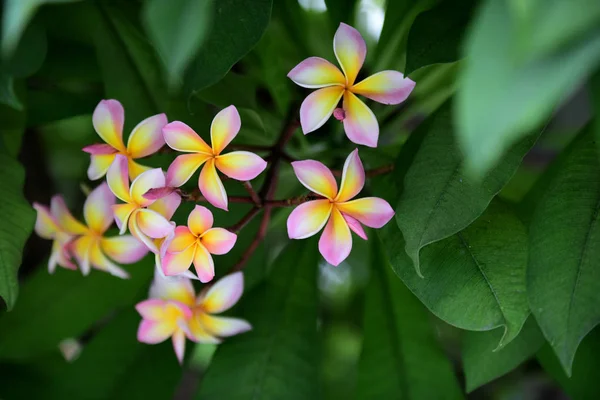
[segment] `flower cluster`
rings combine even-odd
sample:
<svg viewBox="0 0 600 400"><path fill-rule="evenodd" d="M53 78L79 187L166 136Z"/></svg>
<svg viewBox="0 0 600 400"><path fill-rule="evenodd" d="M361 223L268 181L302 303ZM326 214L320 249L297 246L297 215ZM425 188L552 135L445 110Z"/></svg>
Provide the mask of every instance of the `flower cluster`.
<svg viewBox="0 0 600 400"><path fill-rule="evenodd" d="M198 343L218 343L221 338L244 332L251 328L247 321L211 315L227 310L237 302L243 291L243 277L241 271L230 274L205 289L196 297L191 278L208 284L216 274L212 255L225 255L235 246L238 230L213 227L213 213L207 208L198 204L187 217L187 226L177 226L172 220L183 199L200 200L227 211L230 200L217 171L232 179L244 182L256 210L268 206L271 190L261 190L260 198L248 182L261 174L267 168L267 162L257 155L248 151L223 152L234 139L242 126L240 116L234 105L221 110L212 120L209 145L189 126L179 121L168 122L166 114L154 115L141 122L133 129L125 145L123 140L124 110L118 100L101 100L93 114L93 127L104 143L87 146L83 150L92 155L87 177L92 181L106 176L106 180L90 193L84 204L84 224L73 217L60 196L53 197L50 207L34 204L38 214L35 230L43 238L53 240L49 269L52 273L57 265L70 269L80 269L86 276L92 267L126 279L129 273L115 263L128 264L136 262L150 252L154 254L156 271L149 298L135 306L143 319L138 332L138 339L145 343L159 343L171 337L179 362L183 359L186 338ZM366 45L358 31L342 23L334 37L334 51L342 71L324 59L312 57L300 63L287 75L300 86L319 89L306 98L300 109L300 122L305 135L321 127L332 114L341 122L350 141L376 148L379 128L373 113L355 94L386 104L398 104L407 98L415 84L397 71L384 71L355 83L366 54ZM327 262L337 266L349 256L352 246L351 231L366 240L367 236L363 226L380 229L395 214L388 203L376 197L355 198L365 185L365 172L356 148L346 159L339 188L331 170L317 160L293 161L292 166L298 180L313 193L310 201L302 201L286 221L290 239L303 239L314 235L324 228L319 243L319 250ZM184 154L178 155L166 171L142 165L135 160L149 156L160 150L165 144L173 150ZM201 168L197 186L203 198L187 195L181 188ZM119 231L119 236L104 237L114 220ZM283 149L273 146L272 156ZM196 274L188 270L193 263ZM336 107L343 98L343 108ZM280 140L277 146L286 144Z"/></svg>

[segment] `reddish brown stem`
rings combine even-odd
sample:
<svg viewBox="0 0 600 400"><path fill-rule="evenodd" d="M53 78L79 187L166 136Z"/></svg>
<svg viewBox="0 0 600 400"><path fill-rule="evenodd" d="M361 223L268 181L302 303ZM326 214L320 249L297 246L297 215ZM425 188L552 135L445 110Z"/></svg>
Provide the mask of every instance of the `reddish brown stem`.
<svg viewBox="0 0 600 400"><path fill-rule="evenodd" d="M390 165L385 165L374 169L368 170L365 171L365 177L372 177L388 173L394 170L394 164L388 164ZM333 175L338 177L342 176L342 171L340 170L332 170Z"/></svg>
<svg viewBox="0 0 600 400"><path fill-rule="evenodd" d="M261 210L261 208L255 206L238 222L235 224L226 229L234 233L237 233L251 221Z"/></svg>
<svg viewBox="0 0 600 400"><path fill-rule="evenodd" d="M259 207L261 206L262 202L261 200L249 181L244 181L243 184L248 193L249 193L250 197L256 206Z"/></svg>
<svg viewBox="0 0 600 400"><path fill-rule="evenodd" d="M271 214L271 209L267 207L262 217L260 225L257 233L255 237L248 247L244 252L239 260L229 271L229 273L233 273L242 270L262 241L265 237L267 232Z"/></svg>

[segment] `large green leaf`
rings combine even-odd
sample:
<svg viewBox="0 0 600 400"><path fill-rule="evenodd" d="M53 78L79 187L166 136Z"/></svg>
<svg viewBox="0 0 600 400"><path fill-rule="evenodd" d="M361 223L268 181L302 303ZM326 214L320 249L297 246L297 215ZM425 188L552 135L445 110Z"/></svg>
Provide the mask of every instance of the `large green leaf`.
<svg viewBox="0 0 600 400"><path fill-rule="evenodd" d="M546 344L536 356L548 374L555 379L572 399L581 400L595 400L600 398L600 386L598 383L598 371L600 371L600 360L598 356L600 353L600 327L597 327L584 338L580 346L580 350L577 354L573 363L572 376L568 377L565 372L550 345Z"/></svg>
<svg viewBox="0 0 600 400"><path fill-rule="evenodd" d="M462 329L484 331L504 326L504 333L498 346L504 346L518 334L529 313L525 289L525 280L527 257L527 237L525 227L506 205L499 202L492 202L484 214L466 229L444 240L435 243L423 249L421 259L422 270L425 278L420 278L415 274L412 262L404 250L404 240L400 231L392 222L379 231L393 269L409 288L434 314L445 321Z"/></svg>
<svg viewBox="0 0 600 400"><path fill-rule="evenodd" d="M466 391L470 392L491 381L509 372L528 359L536 354L545 342L542 334L533 316L530 316L516 338L510 343L500 350L495 350L503 332L496 330L481 332L468 331L464 334L462 342L462 356L466 382Z"/></svg>
<svg viewBox="0 0 600 400"><path fill-rule="evenodd" d="M263 34L270 20L272 4L272 0L218 0L215 5L212 20L212 28L198 54L191 64L190 68L185 78L185 86L188 92L196 92L215 83L223 77L231 68L236 63L254 47Z"/></svg>
<svg viewBox="0 0 600 400"><path fill-rule="evenodd" d="M341 22L352 25L353 23L353 18L356 7L357 0L324 0L327 7L327 12L332 24L336 30Z"/></svg>
<svg viewBox="0 0 600 400"><path fill-rule="evenodd" d="M316 282L318 255L314 240L294 242L284 249L272 266L272 272L267 280L246 294L236 313L249 321L253 327L252 331L229 339L218 348L201 384L198 399L289 399L315 399L318 394L318 368L319 352L317 327L318 292Z"/></svg>
<svg viewBox="0 0 600 400"><path fill-rule="evenodd" d="M179 86L182 82L182 76L185 69L197 52L210 27L213 1L209 0L152 0L145 3L143 15L146 28L156 47L166 67L169 84L173 87Z"/></svg>
<svg viewBox="0 0 600 400"><path fill-rule="evenodd" d="M530 250L527 283L527 291L532 310L544 334L556 353L569 376L574 356L580 342L600 321L600 229L598 222L598 214L600 207L600 164L593 134L589 128L576 142L537 207L530 226Z"/></svg>
<svg viewBox="0 0 600 400"><path fill-rule="evenodd" d="M453 1L445 0L434 8L418 15L413 23L408 36L407 47L406 66L403 72L407 75L421 67L432 64L453 62L460 59L460 46L466 28L478 0L471 0Z"/></svg>
<svg viewBox="0 0 600 400"><path fill-rule="evenodd" d="M25 242L32 232L35 217L35 213L24 197L22 192L25 179L25 173L23 168L12 156L8 155L3 143L0 143L0 185L3 189L0 198L0 215L2 215L2 222L0 226L0 294L9 311L14 307L18 293L18 283L17 274L21 263L23 250Z"/></svg>
<svg viewBox="0 0 600 400"><path fill-rule="evenodd" d="M0 358L17 359L26 358L55 349L60 341L69 337L77 337L86 331L90 326L116 309L123 306L132 306L134 302L145 295L153 274L153 257L147 256L143 261L125 268L130 272L131 279L123 280L102 272L94 272L86 278L77 272L60 269L53 275L49 275L45 268L41 268L21 286L21 298L12 312L4 315L0 319ZM16 228L10 234L15 235Z"/></svg>
<svg viewBox="0 0 600 400"><path fill-rule="evenodd" d="M452 125L452 105L449 101L443 106L425 123L418 128L413 135L426 135L404 179L404 188L396 208L396 220L406 240L406 251L413 261L418 274L423 276L419 254L423 247L448 237L462 230L482 214L492 199L497 194L513 175L520 164L523 157L532 146L538 135L527 138L509 151L501 163L482 180L476 180L464 174L462 153L455 143Z"/></svg>
<svg viewBox="0 0 600 400"><path fill-rule="evenodd" d="M467 167L471 174L481 178L499 161L504 152L529 132L544 122L564 98L580 85L581 81L594 69L600 59L600 30L596 28L580 40L574 42L560 51L532 60L525 60L514 53L521 36L516 32L514 19L511 15L507 1L486 0L476 18L464 47L466 60L461 76L455 111L459 142L465 153ZM521 54L532 49L520 49ZM561 28L553 25L552 30Z"/></svg>
<svg viewBox="0 0 600 400"><path fill-rule="evenodd" d="M375 238L372 265L372 274L367 290L364 308L363 338L363 348L358 368L357 389L357 399L462 399L461 391L449 361L440 347L431 325L431 319L427 311L394 274L383 254L379 240Z"/></svg>

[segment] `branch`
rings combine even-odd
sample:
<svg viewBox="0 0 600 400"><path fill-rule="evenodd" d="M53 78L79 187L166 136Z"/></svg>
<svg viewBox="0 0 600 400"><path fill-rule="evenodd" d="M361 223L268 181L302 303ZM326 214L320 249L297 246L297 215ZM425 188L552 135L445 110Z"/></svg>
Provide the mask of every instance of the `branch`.
<svg viewBox="0 0 600 400"><path fill-rule="evenodd" d="M245 188L248 192L252 200L256 206L260 207L262 203L262 202L258 195L253 188L250 182L248 181L244 181L243 184Z"/></svg>
<svg viewBox="0 0 600 400"><path fill-rule="evenodd" d="M388 173L394 170L395 165L393 164L389 164L374 169L366 170L365 173L365 177L372 177ZM342 171L340 170L332 170L333 175L338 177L342 176Z"/></svg>
<svg viewBox="0 0 600 400"><path fill-rule="evenodd" d="M243 227L244 227L261 211L261 207L257 207L255 206L238 222L235 224L225 229L237 234Z"/></svg>

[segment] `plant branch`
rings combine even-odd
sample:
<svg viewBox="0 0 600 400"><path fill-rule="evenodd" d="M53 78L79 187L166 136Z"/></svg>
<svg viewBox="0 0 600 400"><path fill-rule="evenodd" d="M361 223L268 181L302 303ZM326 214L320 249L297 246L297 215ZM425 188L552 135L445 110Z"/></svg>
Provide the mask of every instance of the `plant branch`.
<svg viewBox="0 0 600 400"><path fill-rule="evenodd" d="M389 164L380 167L368 170L365 171L365 177L372 177L388 173L393 171L394 169L394 164ZM333 175L338 177L342 176L342 171L340 170L332 170Z"/></svg>
<svg viewBox="0 0 600 400"><path fill-rule="evenodd" d="M250 182L248 181L244 181L243 184L248 193L249 193L250 197L254 203L256 207L261 207L262 203L261 199L253 188Z"/></svg>

